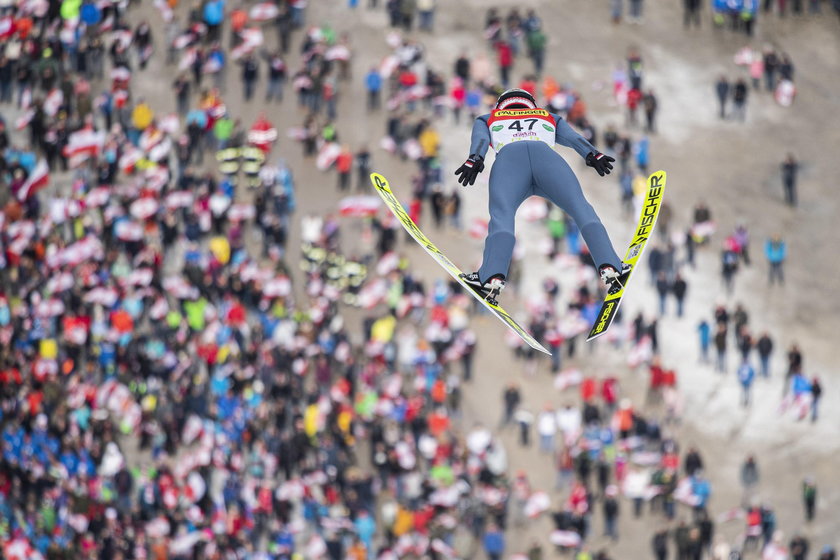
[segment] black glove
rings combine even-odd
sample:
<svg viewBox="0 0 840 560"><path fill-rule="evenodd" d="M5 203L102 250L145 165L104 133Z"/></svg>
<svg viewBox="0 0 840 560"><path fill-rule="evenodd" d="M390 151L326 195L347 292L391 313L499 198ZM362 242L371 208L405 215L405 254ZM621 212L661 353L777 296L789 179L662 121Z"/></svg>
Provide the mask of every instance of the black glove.
<svg viewBox="0 0 840 560"><path fill-rule="evenodd" d="M594 168L602 178L605 174L609 174L613 168L612 162L616 159L599 152L590 152L585 159L586 165Z"/></svg>
<svg viewBox="0 0 840 560"><path fill-rule="evenodd" d="M455 171L455 175L458 175L458 182L465 186L474 184L478 174L484 170L484 159L482 156L471 154L464 163Z"/></svg>

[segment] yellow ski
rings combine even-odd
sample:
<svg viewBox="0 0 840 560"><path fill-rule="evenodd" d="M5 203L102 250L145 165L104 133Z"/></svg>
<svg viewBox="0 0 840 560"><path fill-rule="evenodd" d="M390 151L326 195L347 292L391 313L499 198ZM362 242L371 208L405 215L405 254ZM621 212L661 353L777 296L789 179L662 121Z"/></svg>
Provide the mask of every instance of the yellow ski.
<svg viewBox="0 0 840 560"><path fill-rule="evenodd" d="M517 334L525 342L531 347L546 354L551 355L549 351L542 346L501 307L493 304L482 298L465 283L460 277L462 271L456 266L431 242L411 219L404 209L402 205L391 190L386 177L373 172L370 176L373 185L390 210L399 220L410 235L455 279L464 287L465 291L479 301L494 315Z"/></svg>
<svg viewBox="0 0 840 560"><path fill-rule="evenodd" d="M666 173L660 170L650 175L648 179L646 196L633 238L628 248L623 262L632 265L630 273L618 290L606 296L592 328L587 338L590 341L605 333L611 324L617 313L623 296L630 279L636 271L637 263L643 252L657 219L666 181Z"/></svg>

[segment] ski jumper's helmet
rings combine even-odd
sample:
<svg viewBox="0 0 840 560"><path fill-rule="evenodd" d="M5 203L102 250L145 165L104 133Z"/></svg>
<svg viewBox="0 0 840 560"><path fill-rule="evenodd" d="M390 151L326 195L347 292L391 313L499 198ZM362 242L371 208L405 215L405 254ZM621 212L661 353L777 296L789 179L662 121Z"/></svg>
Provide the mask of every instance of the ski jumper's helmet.
<svg viewBox="0 0 840 560"><path fill-rule="evenodd" d="M513 88L506 91L499 96L495 107L497 110L508 109L536 109L536 100L528 91L517 88Z"/></svg>

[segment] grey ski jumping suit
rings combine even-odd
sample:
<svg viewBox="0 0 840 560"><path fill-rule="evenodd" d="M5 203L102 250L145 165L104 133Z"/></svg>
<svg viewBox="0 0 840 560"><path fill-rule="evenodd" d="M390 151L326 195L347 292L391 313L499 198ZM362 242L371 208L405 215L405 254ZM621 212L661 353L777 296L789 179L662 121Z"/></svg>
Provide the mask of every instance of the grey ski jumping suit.
<svg viewBox="0 0 840 560"><path fill-rule="evenodd" d="M497 152L489 180L489 200L490 222L483 255L483 262L478 272L482 282L497 274L507 275L515 243L514 228L516 211L523 201L531 195L541 196L564 210L578 226L596 265L608 264L621 271L621 260L616 253L604 227L590 203L586 199L577 178L567 162L553 149L555 143L572 148L583 158L598 151L560 117L541 109L519 109L515 110L497 110L477 118L473 125L470 153L484 157L489 147L493 147Z"/></svg>

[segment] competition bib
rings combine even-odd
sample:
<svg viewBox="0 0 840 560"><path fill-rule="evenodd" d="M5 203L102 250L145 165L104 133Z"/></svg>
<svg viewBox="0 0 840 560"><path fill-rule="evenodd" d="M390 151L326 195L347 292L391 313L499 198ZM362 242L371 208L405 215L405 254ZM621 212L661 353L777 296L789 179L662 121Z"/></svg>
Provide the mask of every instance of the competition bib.
<svg viewBox="0 0 840 560"><path fill-rule="evenodd" d="M555 138L556 130L554 118L544 109L504 109L506 110L493 110L488 120L488 125L490 132L491 144L495 151L499 152L503 146L512 142L527 140L544 142L553 147L556 143Z"/></svg>

